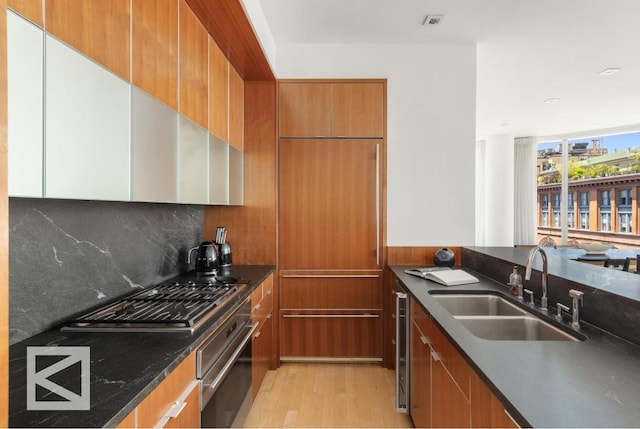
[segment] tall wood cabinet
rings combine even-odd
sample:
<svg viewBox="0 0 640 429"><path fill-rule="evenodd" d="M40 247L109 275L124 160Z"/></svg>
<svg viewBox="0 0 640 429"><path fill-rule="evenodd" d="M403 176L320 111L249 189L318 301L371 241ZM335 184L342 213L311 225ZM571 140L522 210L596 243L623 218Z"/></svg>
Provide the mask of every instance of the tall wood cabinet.
<svg viewBox="0 0 640 429"><path fill-rule="evenodd" d="M381 280L384 200L383 196L385 143L384 135L385 81L298 81L286 80L279 83L279 205L281 358L360 358L378 360L382 357L382 285Z"/></svg>

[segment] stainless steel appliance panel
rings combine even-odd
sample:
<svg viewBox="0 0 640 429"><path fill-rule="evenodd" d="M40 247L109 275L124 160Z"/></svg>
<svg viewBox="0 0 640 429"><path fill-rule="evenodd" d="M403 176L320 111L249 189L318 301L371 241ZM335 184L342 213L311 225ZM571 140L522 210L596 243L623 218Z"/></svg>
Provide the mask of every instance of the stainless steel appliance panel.
<svg viewBox="0 0 640 429"><path fill-rule="evenodd" d="M410 328L409 305L408 296L406 292L398 281L396 281L396 310L396 370L395 374L396 382L396 410L402 412L409 413L409 367L408 363L410 340L409 342Z"/></svg>

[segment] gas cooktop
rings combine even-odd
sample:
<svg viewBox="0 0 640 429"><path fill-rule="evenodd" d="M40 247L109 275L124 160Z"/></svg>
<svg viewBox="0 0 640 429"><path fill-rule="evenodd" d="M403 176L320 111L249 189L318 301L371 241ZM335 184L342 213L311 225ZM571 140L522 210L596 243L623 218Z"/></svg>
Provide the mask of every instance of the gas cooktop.
<svg viewBox="0 0 640 429"><path fill-rule="evenodd" d="M210 318L227 302L239 293L248 284L244 283L236 283L232 284L210 280L197 282L191 281L184 283L169 283L147 288L119 300L97 310L88 313L67 323L61 330L65 331L116 332L152 332L193 331Z"/></svg>

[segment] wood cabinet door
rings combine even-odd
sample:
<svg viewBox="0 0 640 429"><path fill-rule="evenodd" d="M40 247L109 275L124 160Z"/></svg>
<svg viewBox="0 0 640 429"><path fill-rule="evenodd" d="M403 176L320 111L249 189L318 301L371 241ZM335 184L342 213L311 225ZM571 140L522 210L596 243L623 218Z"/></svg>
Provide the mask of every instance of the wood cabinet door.
<svg viewBox="0 0 640 429"><path fill-rule="evenodd" d="M208 37L207 32L185 0L180 0L179 13L179 61L180 65L179 72L179 111L203 127L208 127Z"/></svg>
<svg viewBox="0 0 640 429"><path fill-rule="evenodd" d="M243 151L244 147L244 83L241 77L235 69L231 65L229 68L229 143L240 151Z"/></svg>
<svg viewBox="0 0 640 429"><path fill-rule="evenodd" d="M331 309L382 310L381 284L379 275L375 274L354 275L342 277L317 275L304 275L300 276L285 274L281 280L280 289L280 309Z"/></svg>
<svg viewBox="0 0 640 429"><path fill-rule="evenodd" d="M410 369L410 380L409 384L410 388L409 400L410 406L410 414L415 427L430 427L431 421L430 406L431 408L431 364L430 347L426 342L426 338L418 328L412 317L411 330L410 357L409 361Z"/></svg>
<svg viewBox="0 0 640 429"><path fill-rule="evenodd" d="M443 428L467 428L471 426L470 405L465 396L440 360L435 360L432 355L431 363L432 377L431 406L431 423L432 427Z"/></svg>
<svg viewBox="0 0 640 429"><path fill-rule="evenodd" d="M517 424L506 411L503 405L500 401L474 372L471 378L471 396L470 400L471 410L471 427L476 428L519 428Z"/></svg>
<svg viewBox="0 0 640 429"><path fill-rule="evenodd" d="M381 354L382 335L381 312L337 311L333 312L327 311L323 313L285 310L281 322L281 356L286 357L340 357L379 358Z"/></svg>
<svg viewBox="0 0 640 429"><path fill-rule="evenodd" d="M7 0L7 7L29 20L41 28L44 27L43 12L43 4L42 0Z"/></svg>
<svg viewBox="0 0 640 429"><path fill-rule="evenodd" d="M336 137L373 137L382 138L384 131L384 93L383 83L333 83L332 88L332 135Z"/></svg>
<svg viewBox="0 0 640 429"><path fill-rule="evenodd" d="M176 0L132 0L131 38L132 62L132 84L166 104L174 110L178 110L178 4Z"/></svg>
<svg viewBox="0 0 640 429"><path fill-rule="evenodd" d="M225 142L229 142L229 72L230 66L228 61L219 47L210 35L208 38L209 54L209 130L214 134Z"/></svg>
<svg viewBox="0 0 640 429"><path fill-rule="evenodd" d="M194 386L188 394L182 401L184 407L174 416L168 419L167 423L162 428L200 428L200 384L195 382ZM182 407L182 403L178 406Z"/></svg>
<svg viewBox="0 0 640 429"><path fill-rule="evenodd" d="M88 1L66 0L46 0L45 7L45 28L47 32L53 35L109 69L126 80L130 82L130 0L94 0Z"/></svg>
<svg viewBox="0 0 640 429"><path fill-rule="evenodd" d="M379 267L378 237L379 205L378 158L379 142L375 140L361 139L296 140L282 139L280 143L280 269L370 269Z"/></svg>
<svg viewBox="0 0 640 429"><path fill-rule="evenodd" d="M179 398L189 387L193 382L195 378L195 353L192 353L157 386L141 403L137 408L138 422L138 426L143 428L154 427L163 420ZM197 407L199 412L199 390L197 386L194 390L198 393ZM196 426L183 426L186 427L198 427Z"/></svg>
<svg viewBox="0 0 640 429"><path fill-rule="evenodd" d="M270 365L272 338L272 334L273 318L271 312L265 317L263 322L253 334L252 343L252 382L253 398L255 399L264 378Z"/></svg>
<svg viewBox="0 0 640 429"><path fill-rule="evenodd" d="M279 98L279 132L281 137L328 137L332 135L331 130L331 84L325 83L288 83L280 83Z"/></svg>

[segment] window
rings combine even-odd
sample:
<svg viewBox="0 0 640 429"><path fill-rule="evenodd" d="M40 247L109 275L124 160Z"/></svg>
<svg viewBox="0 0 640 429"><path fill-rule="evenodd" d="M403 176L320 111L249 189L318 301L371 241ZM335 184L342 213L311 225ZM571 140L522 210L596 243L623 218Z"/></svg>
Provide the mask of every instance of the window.
<svg viewBox="0 0 640 429"><path fill-rule="evenodd" d="M631 189L619 189L618 192L618 232L630 233L632 232L631 213L631 201L632 203Z"/></svg>
<svg viewBox="0 0 640 429"><path fill-rule="evenodd" d="M549 226L549 194L541 194L541 226Z"/></svg>
<svg viewBox="0 0 640 429"><path fill-rule="evenodd" d="M552 198L553 220L553 227L559 227L561 226L560 217L560 194L553 194Z"/></svg>
<svg viewBox="0 0 640 429"><path fill-rule="evenodd" d="M600 231L611 231L611 214L610 195L611 191L605 190L600 192Z"/></svg>
<svg viewBox="0 0 640 429"><path fill-rule="evenodd" d="M579 204L580 224L578 228L588 230L589 228L589 192L579 192Z"/></svg>
<svg viewBox="0 0 640 429"><path fill-rule="evenodd" d="M573 228L575 227L574 220L574 195L576 195L572 192L568 194L568 202L567 223L567 227L569 228Z"/></svg>

